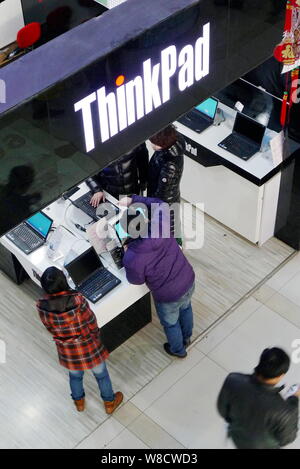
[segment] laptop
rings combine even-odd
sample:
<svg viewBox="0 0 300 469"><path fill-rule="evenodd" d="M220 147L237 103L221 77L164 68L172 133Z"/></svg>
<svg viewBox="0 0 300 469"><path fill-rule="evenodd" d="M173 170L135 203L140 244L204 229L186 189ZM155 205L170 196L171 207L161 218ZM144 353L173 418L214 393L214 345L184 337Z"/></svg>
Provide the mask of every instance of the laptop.
<svg viewBox="0 0 300 469"><path fill-rule="evenodd" d="M218 105L218 100L211 97L201 103L186 114L178 119L177 120L181 123L186 126L198 133L202 132L213 124L215 117Z"/></svg>
<svg viewBox="0 0 300 469"><path fill-rule="evenodd" d="M125 231L121 224L121 223L119 219L114 225L113 227L115 231L118 240L122 247L123 246L127 243L128 239L132 239L132 237L129 233ZM147 225L149 221L146 215L146 214L142 208L137 208L137 212L138 212L142 215L144 219ZM136 226L135 223L133 227L134 231L136 228L136 232L137 236L138 236L140 228L141 228L139 222Z"/></svg>
<svg viewBox="0 0 300 469"><path fill-rule="evenodd" d="M94 303L103 297L114 288L121 283L120 279L115 276L108 270L104 267L99 257L93 247L92 247L65 266L77 289L79 291L89 300Z"/></svg>
<svg viewBox="0 0 300 469"><path fill-rule="evenodd" d="M52 226L53 220L42 212L38 212L32 216L10 231L5 236L16 245L20 249L26 254L29 254L34 251L45 243L48 235Z"/></svg>
<svg viewBox="0 0 300 469"><path fill-rule="evenodd" d="M251 118L246 116L238 111L235 121L232 134L231 134L217 145L244 160L247 160L259 151L260 151L262 142L265 132L265 126Z"/></svg>
<svg viewBox="0 0 300 469"><path fill-rule="evenodd" d="M107 201L103 202L96 208L91 205L90 202L92 195L93 195L91 191L89 191L74 201L71 200L72 204L81 210L89 216L95 221L99 220L101 218L106 217L110 218L115 215L119 213L119 208L111 202ZM104 207L101 205L104 204Z"/></svg>

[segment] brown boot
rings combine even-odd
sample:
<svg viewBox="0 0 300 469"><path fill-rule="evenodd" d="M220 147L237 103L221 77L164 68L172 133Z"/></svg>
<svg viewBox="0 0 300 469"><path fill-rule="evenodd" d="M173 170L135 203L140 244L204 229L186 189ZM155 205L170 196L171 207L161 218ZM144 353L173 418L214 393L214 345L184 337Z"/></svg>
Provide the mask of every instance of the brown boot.
<svg viewBox="0 0 300 469"><path fill-rule="evenodd" d="M112 414L117 407L121 404L123 400L123 396L122 392L116 392L114 401L104 401L104 403L105 409L107 414Z"/></svg>
<svg viewBox="0 0 300 469"><path fill-rule="evenodd" d="M75 405L78 412L81 412L85 410L85 398L83 398L79 400L74 400Z"/></svg>

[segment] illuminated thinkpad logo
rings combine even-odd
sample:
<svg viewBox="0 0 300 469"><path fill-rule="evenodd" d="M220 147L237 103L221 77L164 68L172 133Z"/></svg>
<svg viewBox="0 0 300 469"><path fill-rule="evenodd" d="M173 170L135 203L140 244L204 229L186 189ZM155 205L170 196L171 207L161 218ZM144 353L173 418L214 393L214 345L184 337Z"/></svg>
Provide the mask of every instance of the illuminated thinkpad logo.
<svg viewBox="0 0 300 469"><path fill-rule="evenodd" d="M116 77L116 90L107 93L105 85L74 104L75 112L81 111L85 139L86 151L89 152L95 148L95 133L92 110L92 103L96 102L99 117L101 142L105 142L137 121L141 119L172 99L171 92L171 80L177 82L179 93L184 91L209 74L210 36L210 25L208 22L203 28L203 33L194 44L187 44L179 50L175 45L171 45L161 51L160 62L154 64L150 57L142 63L142 74L127 82L124 75Z"/></svg>

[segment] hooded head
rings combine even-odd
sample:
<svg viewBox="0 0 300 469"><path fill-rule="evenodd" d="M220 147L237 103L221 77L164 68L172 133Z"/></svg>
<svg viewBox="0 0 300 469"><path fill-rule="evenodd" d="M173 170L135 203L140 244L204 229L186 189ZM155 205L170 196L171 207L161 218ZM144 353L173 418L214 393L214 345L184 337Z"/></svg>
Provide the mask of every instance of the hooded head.
<svg viewBox="0 0 300 469"><path fill-rule="evenodd" d="M63 272L59 269L55 267L48 267L44 272L41 278L41 283L42 287L46 293L51 294L59 293L61 292L70 290L67 280Z"/></svg>

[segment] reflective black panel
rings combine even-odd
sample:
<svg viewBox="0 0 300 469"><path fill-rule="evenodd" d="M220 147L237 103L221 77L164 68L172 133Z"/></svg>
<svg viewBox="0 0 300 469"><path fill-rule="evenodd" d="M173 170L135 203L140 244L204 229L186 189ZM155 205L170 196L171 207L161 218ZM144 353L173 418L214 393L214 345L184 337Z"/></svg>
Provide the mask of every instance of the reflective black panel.
<svg viewBox="0 0 300 469"><path fill-rule="evenodd" d="M101 14L108 9L92 0L21 0L25 25L34 22L39 22L42 26L42 36L40 44L44 43L86 21Z"/></svg>
<svg viewBox="0 0 300 469"><path fill-rule="evenodd" d="M180 0L173 0L169 5L158 0L131 0L97 18L85 23L28 54L14 63L0 70L0 77L12 82L14 86L8 88L8 101L0 107L0 128L1 210L0 235L35 211L54 200L63 192L101 169L186 112L195 105L237 79L271 56L273 48L281 39L284 19L284 5L278 0L261 1L257 0L246 1L204 0L197 3ZM118 120L117 132L105 141L101 139L97 92L105 87L106 96L113 92L116 100L118 95L116 79L124 77L124 86L139 77L145 82L144 63L151 59L151 65L161 67L161 52L172 46L176 48L176 70L170 78L170 98L141 118L126 122L125 129ZM210 23L210 42L209 73L183 90L179 89L178 79L179 55L186 46L194 47L203 34L203 27ZM91 96L89 133L93 135L94 147L87 151L81 110L75 112L74 105L87 96ZM158 24L150 30L141 26L154 16ZM54 84L47 84L48 90L41 92L37 91L41 85L44 91L48 76L59 77ZM123 30L123 44L115 42L116 27ZM116 21L119 8L123 15L128 14L126 21ZM27 100L25 104L14 103L16 95ZM161 100L163 95L161 76L158 85L158 92ZM179 7L193 4L178 13L171 15ZM57 60L61 53L69 67L65 71L63 59ZM155 72L151 69L153 86L156 87ZM160 8L162 17L170 16L166 20L159 22ZM137 37L130 40L126 38L135 31ZM108 29L111 17L115 26ZM34 90L35 97L29 97L30 89ZM88 63L89 53L93 58L93 63ZM106 34L102 35L101 26L106 29ZM199 54L195 54L193 61L199 58ZM145 112L145 96L142 100ZM96 51L99 58L95 61Z"/></svg>

